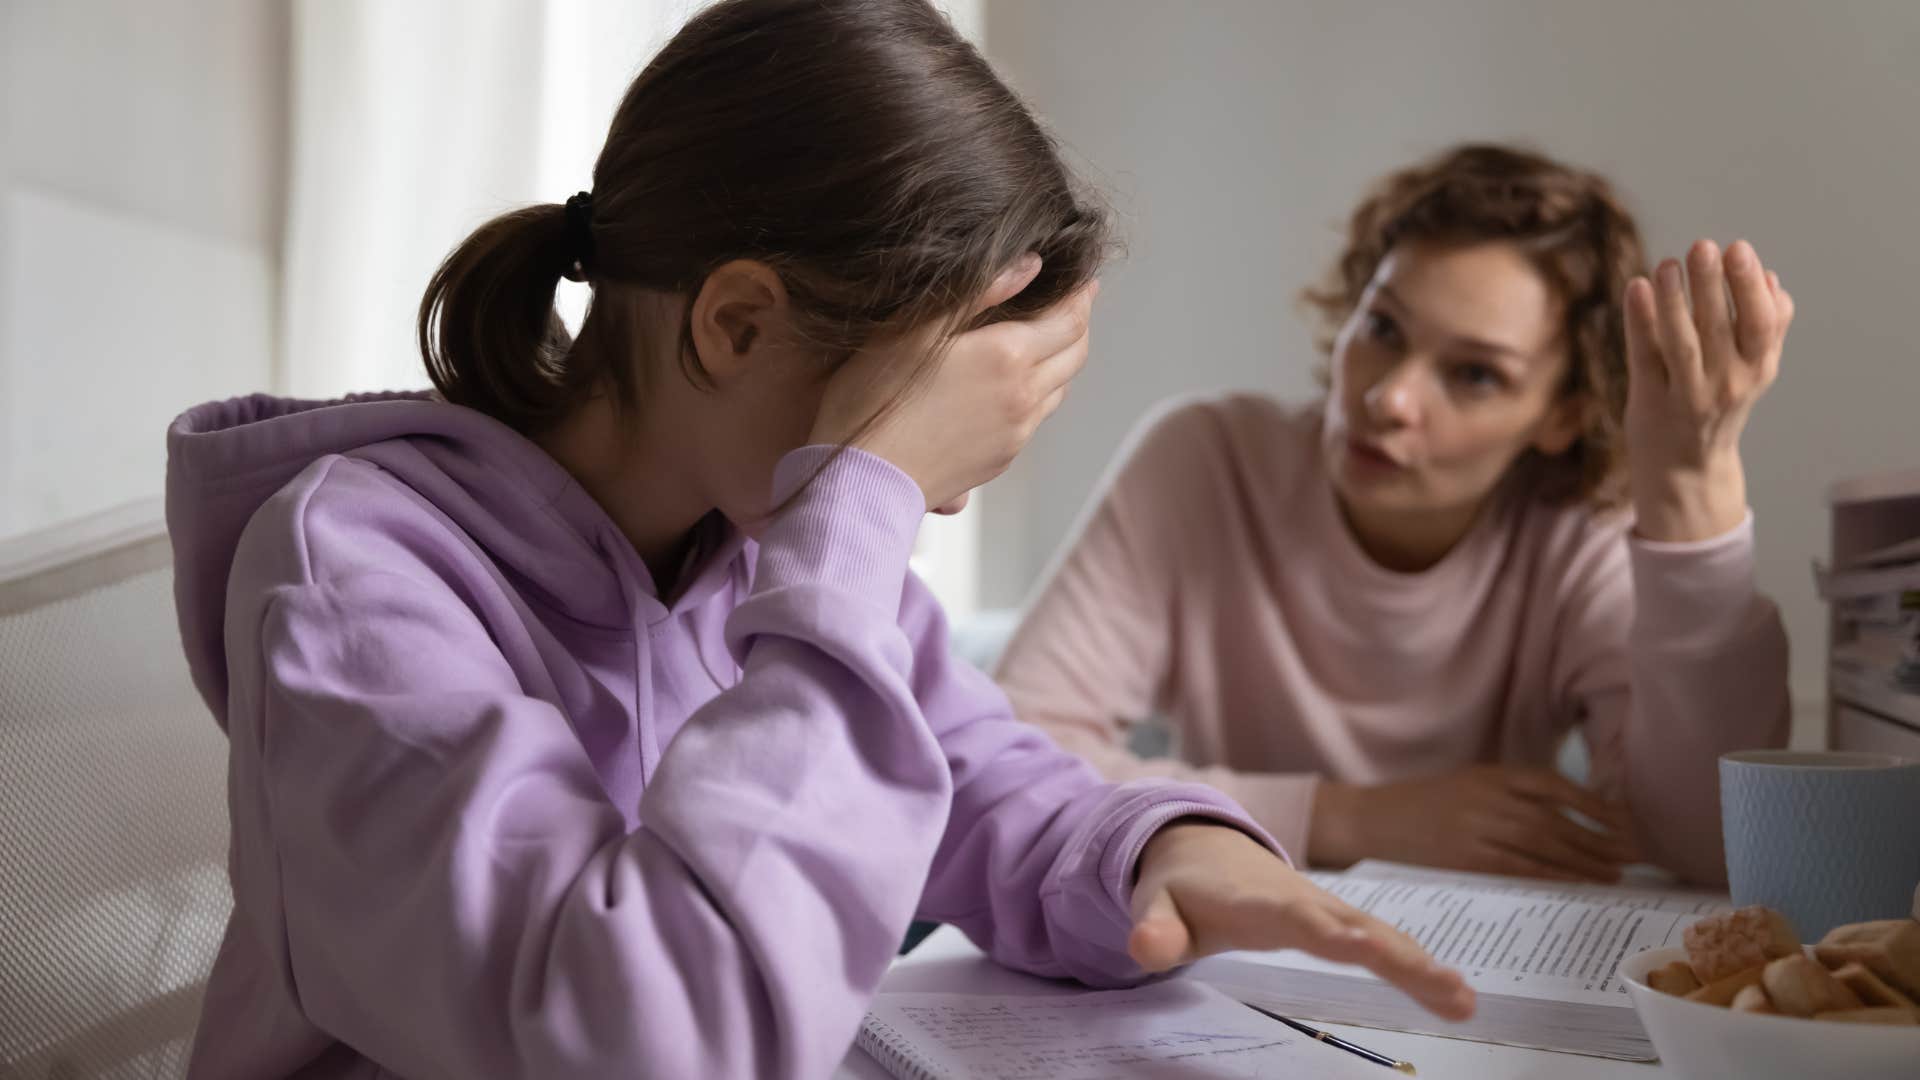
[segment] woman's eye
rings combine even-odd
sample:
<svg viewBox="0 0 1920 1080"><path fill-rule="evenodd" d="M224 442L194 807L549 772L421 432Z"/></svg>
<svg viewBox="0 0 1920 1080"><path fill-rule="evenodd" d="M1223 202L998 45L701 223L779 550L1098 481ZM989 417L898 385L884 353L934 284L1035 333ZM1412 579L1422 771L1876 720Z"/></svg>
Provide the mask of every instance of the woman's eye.
<svg viewBox="0 0 1920 1080"><path fill-rule="evenodd" d="M1389 316L1377 311L1368 311L1364 317L1364 331L1370 339L1386 342L1398 342L1400 330L1396 322Z"/></svg>
<svg viewBox="0 0 1920 1080"><path fill-rule="evenodd" d="M1455 365L1449 370L1450 377L1457 385L1472 391L1483 392L1501 389L1506 385L1506 377L1495 367L1482 363L1469 362Z"/></svg>

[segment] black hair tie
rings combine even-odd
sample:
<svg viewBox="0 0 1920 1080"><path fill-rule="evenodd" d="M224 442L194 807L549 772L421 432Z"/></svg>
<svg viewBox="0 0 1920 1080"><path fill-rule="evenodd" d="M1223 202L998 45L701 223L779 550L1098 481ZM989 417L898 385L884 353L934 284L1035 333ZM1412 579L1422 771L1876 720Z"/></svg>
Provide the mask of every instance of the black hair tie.
<svg viewBox="0 0 1920 1080"><path fill-rule="evenodd" d="M582 191L570 197L565 204L569 260L569 269L566 276L574 281L584 281L593 257L592 217L593 213L592 198L590 192Z"/></svg>

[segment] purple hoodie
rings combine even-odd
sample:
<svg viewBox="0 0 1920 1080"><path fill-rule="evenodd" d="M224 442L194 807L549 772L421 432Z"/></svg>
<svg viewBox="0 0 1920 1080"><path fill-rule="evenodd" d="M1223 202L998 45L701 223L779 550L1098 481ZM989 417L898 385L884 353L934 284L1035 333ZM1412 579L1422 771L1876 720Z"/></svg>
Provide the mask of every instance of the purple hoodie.
<svg viewBox="0 0 1920 1080"><path fill-rule="evenodd" d="M1201 814L1265 837L1232 802L1206 788L1158 781L1111 786L1013 714L987 678L950 658L940 608L906 566L924 504L914 481L878 457L848 451L800 490L830 449L802 448L780 462L773 497L800 492L756 544L736 534L697 569L680 599L663 605L641 560L596 502L540 448L483 414L416 396L388 395L326 404L255 397L202 406L180 417L169 434L168 506L182 632L195 681L230 735L232 917L208 989L191 1069L196 1077L823 1077L834 1070L912 917L953 922L1004 965L1109 986L1140 977L1125 951L1132 870L1149 835L1172 818Z"/></svg>

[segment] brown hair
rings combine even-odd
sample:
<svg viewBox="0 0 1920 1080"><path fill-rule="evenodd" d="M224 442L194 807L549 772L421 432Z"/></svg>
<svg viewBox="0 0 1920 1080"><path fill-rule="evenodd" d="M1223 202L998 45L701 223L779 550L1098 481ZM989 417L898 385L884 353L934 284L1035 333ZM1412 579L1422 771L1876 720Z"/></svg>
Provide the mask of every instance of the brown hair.
<svg viewBox="0 0 1920 1080"><path fill-rule="evenodd" d="M1528 254L1564 304L1563 332L1571 359L1561 394L1588 399L1583 431L1567 452L1546 459L1531 452L1519 465L1534 496L1555 503L1585 501L1602 506L1619 505L1625 498L1624 416L1627 384L1623 297L1628 282L1647 271L1637 225L1605 179L1520 147L1467 143L1380 179L1350 217L1345 249L1320 285L1303 291L1302 298L1318 315L1318 345L1330 354L1337 331L1354 310L1382 260L1396 244L1409 239L1462 245L1500 240L1513 242Z"/></svg>
<svg viewBox="0 0 1920 1080"><path fill-rule="evenodd" d="M435 272L421 305L417 333L432 382L448 401L475 408L529 434L548 428L597 387L611 385L622 405L634 399L634 327L604 292L624 286L692 296L712 270L737 257L763 261L782 277L801 333L832 359L844 359L881 330L948 323L1020 255L1036 251L1044 262L1038 278L994 316L1019 317L1041 311L1090 280L1106 252L1106 217L1061 162L1053 139L929 0L722 0L691 19L632 83L621 102L594 171L589 218L558 203L520 209L489 221L457 248ZM559 278L577 274L596 287L580 338L597 337L594 349L575 350L552 305ZM692 348L689 313L681 327L680 366L698 386L707 378Z"/></svg>

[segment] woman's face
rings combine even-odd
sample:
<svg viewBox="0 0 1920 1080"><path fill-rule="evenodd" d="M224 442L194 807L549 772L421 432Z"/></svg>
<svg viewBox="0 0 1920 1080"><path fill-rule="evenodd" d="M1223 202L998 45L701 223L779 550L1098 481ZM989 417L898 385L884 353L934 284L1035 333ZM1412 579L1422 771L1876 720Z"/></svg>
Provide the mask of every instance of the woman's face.
<svg viewBox="0 0 1920 1080"><path fill-rule="evenodd" d="M1333 485L1352 515L1384 520L1434 513L1473 514L1528 448L1555 455L1567 449L1579 434L1579 411L1560 394L1569 361L1562 330L1562 301L1516 246L1502 241L1452 247L1411 241L1390 250L1335 340L1323 438Z"/></svg>

